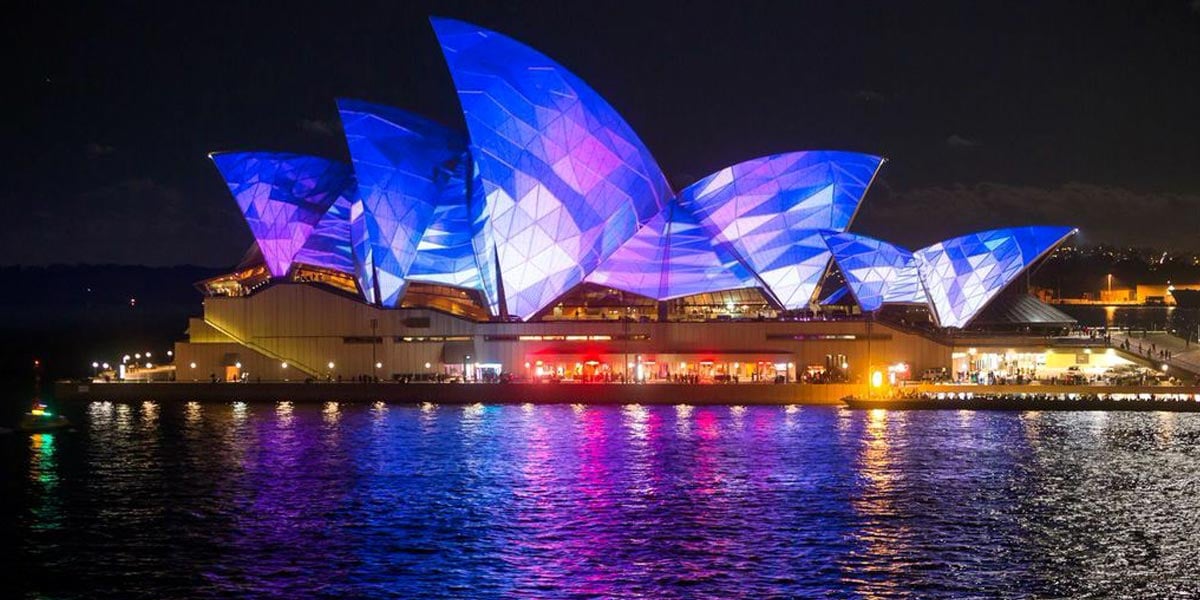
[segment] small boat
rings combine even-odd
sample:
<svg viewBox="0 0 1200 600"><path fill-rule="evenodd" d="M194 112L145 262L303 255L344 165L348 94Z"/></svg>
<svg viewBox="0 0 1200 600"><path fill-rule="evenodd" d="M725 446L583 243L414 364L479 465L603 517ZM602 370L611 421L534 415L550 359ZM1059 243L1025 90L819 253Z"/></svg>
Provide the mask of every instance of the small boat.
<svg viewBox="0 0 1200 600"><path fill-rule="evenodd" d="M33 433L53 431L63 429L71 426L70 421L63 416L51 412L45 403L40 400L39 395L41 387L41 361L34 360L34 390L35 396L30 410L22 415L17 427L20 431Z"/></svg>
<svg viewBox="0 0 1200 600"><path fill-rule="evenodd" d="M32 409L22 415L18 424L18 430L31 433L53 431L71 426L70 420L61 415L55 414L49 411L44 403L39 400L35 400Z"/></svg>

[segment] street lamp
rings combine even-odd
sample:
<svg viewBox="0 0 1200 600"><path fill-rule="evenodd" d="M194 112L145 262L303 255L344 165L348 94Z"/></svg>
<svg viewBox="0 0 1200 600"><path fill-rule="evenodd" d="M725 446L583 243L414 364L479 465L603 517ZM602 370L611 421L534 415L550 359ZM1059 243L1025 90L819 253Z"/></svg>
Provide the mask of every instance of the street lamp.
<svg viewBox="0 0 1200 600"><path fill-rule="evenodd" d="M463 362L463 382L466 383L467 381L467 364L472 359L471 355L465 354Z"/></svg>

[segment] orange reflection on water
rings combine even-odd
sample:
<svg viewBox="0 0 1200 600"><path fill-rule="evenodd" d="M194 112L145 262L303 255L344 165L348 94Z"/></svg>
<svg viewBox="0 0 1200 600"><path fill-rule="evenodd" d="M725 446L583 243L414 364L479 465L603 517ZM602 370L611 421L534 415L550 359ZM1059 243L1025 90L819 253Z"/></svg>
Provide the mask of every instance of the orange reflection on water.
<svg viewBox="0 0 1200 600"><path fill-rule="evenodd" d="M871 573L887 575L882 582L876 577L870 582L852 579L847 582L858 587L863 598L877 598L881 589L887 590L889 586L886 581L897 580L902 570L898 559L905 550L911 534L903 524L895 519L897 513L892 497L901 474L896 455L889 438L889 428L902 429L904 416L903 412L890 412L885 409L872 409L867 413L862 445L858 458L857 470L863 483L860 492L851 499L852 508L862 519L862 523L854 532L855 541L862 546L861 568Z"/></svg>
<svg viewBox="0 0 1200 600"><path fill-rule="evenodd" d="M888 434L888 411L884 409L873 409L868 412L868 417L866 430L867 434L859 461L862 468L860 473L868 482L868 492L881 497L877 499L881 504L878 508L885 509L890 508L885 495L892 490L895 477L889 449Z"/></svg>

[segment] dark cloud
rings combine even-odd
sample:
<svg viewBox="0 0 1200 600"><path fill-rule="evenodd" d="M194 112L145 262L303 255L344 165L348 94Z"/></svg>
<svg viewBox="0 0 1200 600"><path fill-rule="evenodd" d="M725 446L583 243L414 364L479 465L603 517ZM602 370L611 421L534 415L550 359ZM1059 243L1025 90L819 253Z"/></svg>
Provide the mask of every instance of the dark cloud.
<svg viewBox="0 0 1200 600"><path fill-rule="evenodd" d="M322 136L333 136L340 134L340 128L335 124L329 121L316 119L306 119L299 120L299 126L302 131Z"/></svg>
<svg viewBox="0 0 1200 600"><path fill-rule="evenodd" d="M967 138L956 133L947 137L945 141L946 146L951 148L958 149L969 148L976 147L980 145L979 141Z"/></svg>
<svg viewBox="0 0 1200 600"><path fill-rule="evenodd" d="M116 152L116 148L110 145L107 145L96 142L90 142L85 145L84 150L87 157L92 159L110 155Z"/></svg>
<svg viewBox="0 0 1200 600"><path fill-rule="evenodd" d="M1081 228L1079 240L1081 244L1149 245L1186 250L1197 250L1197 233L1200 229L1200 195L1145 193L1122 188L1080 183L1071 183L1049 188L983 183L979 184L921 188L889 194L887 188L880 188L883 194L869 194L852 229L912 247L921 247L940 240L980 230L1021 225L1071 225Z"/></svg>
<svg viewBox="0 0 1200 600"><path fill-rule="evenodd" d="M233 202L227 197L200 198L190 196L178 189L147 178L132 178L82 193L76 197L48 198L34 204L31 210L10 198L4 199L0 212L7 222L20 222L26 225L12 230L0 240L0 253L4 264L101 263L138 264L165 266L180 264L200 264L208 266L226 266L234 263L250 242L250 235Z"/></svg>

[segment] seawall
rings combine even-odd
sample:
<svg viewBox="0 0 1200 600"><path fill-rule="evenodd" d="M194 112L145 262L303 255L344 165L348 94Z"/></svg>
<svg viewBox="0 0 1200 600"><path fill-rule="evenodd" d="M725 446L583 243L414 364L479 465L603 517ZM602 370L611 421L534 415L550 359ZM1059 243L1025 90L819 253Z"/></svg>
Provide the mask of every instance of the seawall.
<svg viewBox="0 0 1200 600"><path fill-rule="evenodd" d="M321 402L325 401L466 404L481 403L592 404L656 404L733 405L840 404L842 398L862 391L862 386L849 384L812 385L804 384L753 384L697 385L661 383L639 385L635 384L512 383L508 384L365 383L305 383L297 382L231 383L163 382L131 383L92 383L56 382L54 398L63 402L112 401L268 401Z"/></svg>

